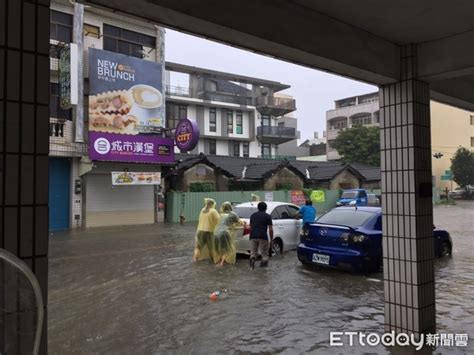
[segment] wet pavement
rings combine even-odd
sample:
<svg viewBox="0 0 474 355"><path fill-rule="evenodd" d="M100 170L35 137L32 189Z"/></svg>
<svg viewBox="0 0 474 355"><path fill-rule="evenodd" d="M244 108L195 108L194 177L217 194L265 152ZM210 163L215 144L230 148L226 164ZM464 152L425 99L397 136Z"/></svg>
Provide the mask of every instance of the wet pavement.
<svg viewBox="0 0 474 355"><path fill-rule="evenodd" d="M239 259L237 265L220 268L205 262L191 263L195 225L156 225L150 226L93 229L52 235L50 243L48 327L49 352L53 354L80 353L140 354L145 353L193 353L198 354L221 353L400 353L382 346L375 347L329 348L329 331L355 331L383 333L383 285L381 273L367 276L355 275L329 270L309 269L300 265L293 250L270 260L270 268L249 270L247 259ZM455 206L436 206L434 212L436 226L449 230L454 242L453 257L436 260L437 333L468 333L470 340L467 348L439 347L434 353L474 353L474 203L461 201ZM228 289L226 297L210 302L209 295L213 290Z"/></svg>

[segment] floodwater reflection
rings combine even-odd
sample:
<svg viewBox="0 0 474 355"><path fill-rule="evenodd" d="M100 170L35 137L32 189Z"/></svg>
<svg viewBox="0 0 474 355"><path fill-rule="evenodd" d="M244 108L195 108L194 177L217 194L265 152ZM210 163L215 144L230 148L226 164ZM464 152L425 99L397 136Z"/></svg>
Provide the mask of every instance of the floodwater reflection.
<svg viewBox="0 0 474 355"><path fill-rule="evenodd" d="M365 276L330 270L312 269L301 266L294 251L271 259L269 268L250 270L246 259L239 259L235 266L217 267L206 262L191 263L195 225L167 225L96 229L52 235L50 247L49 311L48 332L50 353L80 352L119 353L194 353L198 354L238 352L261 353L399 353L408 349L387 349L381 345L375 347L329 348L329 331L383 332L383 290L382 273ZM457 206L435 207L435 224L451 232L454 245L453 257L437 260L435 264L436 272L437 321L438 333L468 333L470 339L474 338L473 312L474 274L473 240L474 230L472 215L474 204L460 201ZM434 353L454 353L473 352L474 341L470 340L468 348L438 348ZM210 292L224 288L228 290L226 297L213 301L208 300Z"/></svg>

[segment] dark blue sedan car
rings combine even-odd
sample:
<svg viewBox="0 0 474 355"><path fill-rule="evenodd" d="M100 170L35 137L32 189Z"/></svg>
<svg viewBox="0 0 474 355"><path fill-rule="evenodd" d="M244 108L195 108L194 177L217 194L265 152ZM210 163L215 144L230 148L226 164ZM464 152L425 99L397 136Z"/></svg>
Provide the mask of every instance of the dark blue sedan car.
<svg viewBox="0 0 474 355"><path fill-rule="evenodd" d="M316 223L311 224L309 229L302 234L297 250L298 259L304 264L310 264L349 270L355 272L378 272L382 263L382 212L380 207L338 207L321 216ZM446 230L433 229L435 256L441 256L450 255L452 250L452 239Z"/></svg>

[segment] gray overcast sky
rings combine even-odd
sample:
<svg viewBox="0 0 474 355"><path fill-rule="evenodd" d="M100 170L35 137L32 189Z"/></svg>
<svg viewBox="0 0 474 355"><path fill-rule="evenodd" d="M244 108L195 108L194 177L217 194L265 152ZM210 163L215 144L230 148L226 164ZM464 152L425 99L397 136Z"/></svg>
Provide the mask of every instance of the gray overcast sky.
<svg viewBox="0 0 474 355"><path fill-rule="evenodd" d="M314 130L320 132L320 137L325 127L325 115L326 111L333 108L335 100L342 98L376 91L377 87L316 70L304 67L239 49L179 32L166 29L166 60L189 65L276 81L291 85L291 88L282 92L292 95L296 99L297 111L293 114L298 120L298 128L301 132L301 139L312 138Z"/></svg>

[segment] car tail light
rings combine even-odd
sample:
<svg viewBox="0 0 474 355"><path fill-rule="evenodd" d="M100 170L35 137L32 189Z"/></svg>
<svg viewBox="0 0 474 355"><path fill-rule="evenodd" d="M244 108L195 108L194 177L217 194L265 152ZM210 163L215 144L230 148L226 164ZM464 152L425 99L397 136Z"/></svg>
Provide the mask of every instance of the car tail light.
<svg viewBox="0 0 474 355"><path fill-rule="evenodd" d="M366 237L363 235L356 234L352 236L352 241L355 243L360 243L364 241Z"/></svg>
<svg viewBox="0 0 474 355"><path fill-rule="evenodd" d="M341 238L344 242L348 242L351 240L351 236L350 233L346 232L342 234L341 233Z"/></svg>
<svg viewBox="0 0 474 355"><path fill-rule="evenodd" d="M348 232L345 232L340 236L343 241L343 242L348 243L348 242L353 243L361 243L367 238L363 235L359 234L352 234Z"/></svg>
<svg viewBox="0 0 474 355"><path fill-rule="evenodd" d="M243 235L246 235L251 233L251 228L249 224L247 224L244 226Z"/></svg>
<svg viewBox="0 0 474 355"><path fill-rule="evenodd" d="M300 243L303 243L308 239L309 235L309 228L303 228L300 233Z"/></svg>

